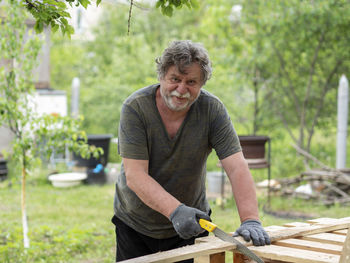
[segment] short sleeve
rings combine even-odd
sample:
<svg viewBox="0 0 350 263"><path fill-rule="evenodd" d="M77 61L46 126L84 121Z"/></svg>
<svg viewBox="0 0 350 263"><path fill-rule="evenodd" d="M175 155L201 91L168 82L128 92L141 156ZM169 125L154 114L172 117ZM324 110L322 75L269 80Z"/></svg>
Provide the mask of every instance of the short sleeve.
<svg viewBox="0 0 350 263"><path fill-rule="evenodd" d="M125 158L135 159L142 160L148 160L149 156L147 144L147 138L145 126L141 118L139 113L128 104L123 104L120 117L119 129L118 140L118 151L121 156Z"/></svg>
<svg viewBox="0 0 350 263"><path fill-rule="evenodd" d="M217 100L217 104L213 108L211 114L212 119L210 125L210 143L215 150L218 157L221 160L237 152L241 151L241 148L237 134L234 128L228 113L222 102L218 101Z"/></svg>

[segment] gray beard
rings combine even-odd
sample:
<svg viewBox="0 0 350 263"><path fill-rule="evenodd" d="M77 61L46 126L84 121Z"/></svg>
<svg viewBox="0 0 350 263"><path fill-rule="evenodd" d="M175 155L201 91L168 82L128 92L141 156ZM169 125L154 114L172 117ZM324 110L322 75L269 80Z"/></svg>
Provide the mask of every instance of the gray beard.
<svg viewBox="0 0 350 263"><path fill-rule="evenodd" d="M200 92L199 91L197 98L196 96L195 100L190 103L189 102L181 106L177 106L173 104L172 100L172 96L170 95L166 96L163 92L161 88L160 89L160 93L163 100L167 107L172 110L178 112L182 111L190 107L198 98L200 94Z"/></svg>

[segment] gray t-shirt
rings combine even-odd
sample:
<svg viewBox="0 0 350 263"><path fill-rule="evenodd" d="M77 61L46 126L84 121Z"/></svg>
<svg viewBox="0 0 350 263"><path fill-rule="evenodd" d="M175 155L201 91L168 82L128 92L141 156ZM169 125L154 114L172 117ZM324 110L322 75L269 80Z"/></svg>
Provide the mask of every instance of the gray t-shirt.
<svg viewBox="0 0 350 263"><path fill-rule="evenodd" d="M125 158L149 161L149 174L167 191L181 202L188 206L197 208L208 213L210 209L206 197L205 184L206 160L213 148L221 160L241 150L238 138L225 107L217 97L202 89L199 97L189 110L186 117L174 138L169 137L156 105L156 91L159 87L159 83L139 90L132 94L124 103L122 108L119 127L118 148L119 154ZM145 235L155 238L167 238L177 235L169 219L144 204L126 184L124 169L122 164L121 173L117 180L114 204L115 215L132 228Z"/></svg>

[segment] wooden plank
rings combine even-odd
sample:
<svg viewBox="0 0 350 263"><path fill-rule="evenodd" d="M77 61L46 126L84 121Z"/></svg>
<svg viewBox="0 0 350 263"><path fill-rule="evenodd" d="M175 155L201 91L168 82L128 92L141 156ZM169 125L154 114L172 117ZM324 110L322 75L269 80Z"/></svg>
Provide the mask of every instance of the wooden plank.
<svg viewBox="0 0 350 263"><path fill-rule="evenodd" d="M346 239L344 243L343 249L341 255L339 262L340 263L350 263L350 228L348 228Z"/></svg>
<svg viewBox="0 0 350 263"><path fill-rule="evenodd" d="M221 253L214 254L202 256L194 258L194 263L225 263L225 252L221 252Z"/></svg>
<svg viewBox="0 0 350 263"><path fill-rule="evenodd" d="M343 244L345 241L346 236L329 233L318 233L320 234L309 235L302 237L301 238L301 239L306 240L315 241L323 243L339 245L343 246Z"/></svg>
<svg viewBox="0 0 350 263"><path fill-rule="evenodd" d="M328 244L314 241L299 239L284 239L286 240L282 240L275 242L274 241L274 245L286 247L296 248L313 251L332 254L339 255L340 255L342 250L342 246L340 245Z"/></svg>
<svg viewBox="0 0 350 263"><path fill-rule="evenodd" d="M193 245L149 255L125 261L125 263L161 262L165 263L183 260L222 252L235 249L236 245L231 243L225 242L211 235L212 236L197 239L198 243ZM342 229L346 229L350 227L350 223L339 220L336 224L322 225L313 225L306 227L293 227L275 231L268 232L272 241L276 241L285 239L310 235ZM238 240L247 246L252 246L252 242L245 242L242 237L237 237ZM260 248L270 250L269 246L265 246ZM335 236L341 236L340 234ZM345 241L345 236L343 236L343 237Z"/></svg>
<svg viewBox="0 0 350 263"><path fill-rule="evenodd" d="M338 263L340 256L336 255L319 252L311 251L306 251L302 249L293 248L270 245L271 246L257 247L251 247L251 250L255 252L259 256L265 259L271 260L277 260L285 262L301 263Z"/></svg>
<svg viewBox="0 0 350 263"><path fill-rule="evenodd" d="M348 230L347 229L344 229L340 230L332 231L331 233L342 235L345 235L346 236L348 232Z"/></svg>
<svg viewBox="0 0 350 263"><path fill-rule="evenodd" d="M239 253L234 253L233 256L233 263L244 263L246 262L246 258L244 257L245 256Z"/></svg>
<svg viewBox="0 0 350 263"><path fill-rule="evenodd" d="M194 263L210 263L210 255L204 255L206 256L201 256L194 258Z"/></svg>
<svg viewBox="0 0 350 263"><path fill-rule="evenodd" d="M256 263L255 261L250 259L243 255L239 253L234 253L233 256L233 263ZM264 258L262 258L264 262L265 263L286 263L285 261L275 260L271 260Z"/></svg>
<svg viewBox="0 0 350 263"><path fill-rule="evenodd" d="M277 226L274 225L270 226L264 227L265 230L270 232L273 231L277 231L286 229L288 227L282 226Z"/></svg>
<svg viewBox="0 0 350 263"><path fill-rule="evenodd" d="M310 226L310 225L309 223L299 222L293 222L289 223L283 224L284 227L301 227Z"/></svg>
<svg viewBox="0 0 350 263"><path fill-rule="evenodd" d="M156 253L136 258L123 261L123 263L156 263L154 262L161 263L166 263L189 259L208 255L215 254L229 250L235 249L235 245L227 242L222 241L214 237L212 241L208 242L203 242L175 249Z"/></svg>
<svg viewBox="0 0 350 263"><path fill-rule="evenodd" d="M329 232L341 229L345 229L349 227L350 223L346 222L339 221L339 223L332 224L326 225L317 225L317 224L309 226L303 227L293 227L285 229L286 230L268 232L270 236L271 241L275 241L283 239L298 237L317 234L327 232Z"/></svg>
<svg viewBox="0 0 350 263"><path fill-rule="evenodd" d="M308 220L305 222L312 224L328 224L335 223L340 219L330 218L319 218L315 219Z"/></svg>
<svg viewBox="0 0 350 263"><path fill-rule="evenodd" d="M210 263L225 263L225 252L223 252L219 253L210 255Z"/></svg>
<svg viewBox="0 0 350 263"><path fill-rule="evenodd" d="M333 224L341 221L344 222L350 222L350 217L348 217L339 219L333 218L320 218L307 220L306 222L312 224Z"/></svg>

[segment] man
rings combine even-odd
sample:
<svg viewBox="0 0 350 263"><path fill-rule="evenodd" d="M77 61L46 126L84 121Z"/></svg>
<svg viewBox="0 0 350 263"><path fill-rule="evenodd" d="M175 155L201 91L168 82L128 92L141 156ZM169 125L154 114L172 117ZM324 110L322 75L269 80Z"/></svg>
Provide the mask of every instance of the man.
<svg viewBox="0 0 350 263"><path fill-rule="evenodd" d="M206 160L212 149L215 150L230 180L242 224L236 232L248 240L252 239L255 245L263 245L271 243L259 220L257 202L254 183L246 162L243 156L238 138L225 108L219 99L202 88L211 75L211 64L207 52L201 44L185 40L173 42L156 61L159 83L136 91L123 103L119 128L119 152L122 157L121 173L116 184L115 202L114 209L115 214L112 220L116 227L117 247L117 261L123 260L183 246L194 243L196 237L208 235L198 224L199 217L210 220L210 208L206 198L205 184Z"/></svg>

